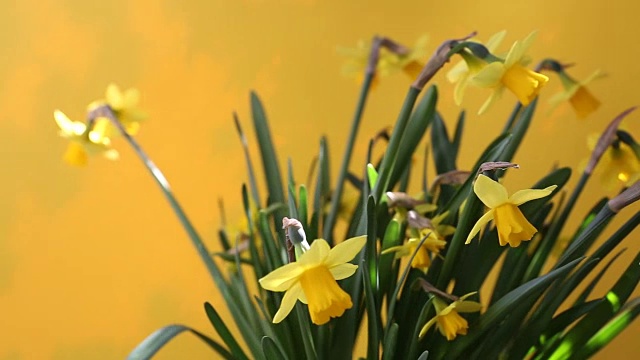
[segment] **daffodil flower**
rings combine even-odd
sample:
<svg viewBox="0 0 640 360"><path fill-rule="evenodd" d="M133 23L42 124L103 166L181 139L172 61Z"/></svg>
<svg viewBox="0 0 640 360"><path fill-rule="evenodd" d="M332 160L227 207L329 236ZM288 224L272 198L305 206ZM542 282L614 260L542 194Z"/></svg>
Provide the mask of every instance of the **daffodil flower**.
<svg viewBox="0 0 640 360"><path fill-rule="evenodd" d="M493 220L497 229L500 246L508 244L512 247L518 247L522 241L529 241L537 231L537 230L523 215L518 206L529 201L545 197L551 194L557 186L553 185L543 189L528 189L518 191L509 197L506 189L504 186L484 175L479 175L474 185L474 191L478 198L490 209L475 224L467 238L466 244L470 243L474 237L489 221Z"/></svg>
<svg viewBox="0 0 640 360"><path fill-rule="evenodd" d="M630 146L620 141L615 141L607 149L602 156L595 170L599 175L601 183L606 190L611 191L619 187L620 185L629 186L637 181L640 177L640 161L633 150ZM592 152L595 148L599 138L599 134L594 134L588 137L588 146Z"/></svg>
<svg viewBox="0 0 640 360"><path fill-rule="evenodd" d="M478 292L472 292L461 297L457 300L448 305L437 296L433 298L433 304L436 311L436 316L428 321L423 327L419 334L420 338L424 337L428 330L435 324L442 335L446 337L448 341L454 340L457 335L467 335L468 323L459 313L479 312L483 306L479 303L474 301L466 301L467 298Z"/></svg>
<svg viewBox="0 0 640 360"><path fill-rule="evenodd" d="M428 42L428 36L423 34L416 42L407 55L398 55L384 48L380 50L375 76L371 84L372 87L377 86L379 77L386 77L399 72L404 72L414 80L422 70L423 66L420 60L427 55L426 46ZM343 75L357 79L358 84L363 82L371 51L371 43L361 40L354 49L341 48L337 50L348 59L343 68Z"/></svg>
<svg viewBox="0 0 640 360"><path fill-rule="evenodd" d="M515 42L503 62L499 61L492 62L482 68L471 80L474 85L481 87L493 89L493 93L483 105L479 111L480 114L484 113L489 107L493 103L500 98L505 88L509 89L518 99L522 105L526 106L536 98L541 88L548 82L549 78L542 74L530 70L525 67L529 60L526 56L526 52L535 38L535 31L521 42Z"/></svg>
<svg viewBox="0 0 640 360"><path fill-rule="evenodd" d="M64 113L59 110L54 110L54 118L60 130L59 135L64 138L70 140L70 142L63 158L66 163L76 166L86 166L89 155L102 155L108 159L115 160L119 157L117 150L111 148L111 142L109 138L104 136L102 132L92 130L87 133L87 127L84 123L70 120Z"/></svg>
<svg viewBox="0 0 640 360"><path fill-rule="evenodd" d="M474 76L488 64L485 60L481 59L466 51L462 51L460 54L463 60L454 65L447 74L447 78L451 83L455 83L454 94L454 100L457 105L461 105L466 87ZM503 30L491 36L485 45L490 53L494 53L506 35L506 31ZM472 39L471 41L476 41Z"/></svg>
<svg viewBox="0 0 640 360"><path fill-rule="evenodd" d="M280 307L273 319L273 323L279 323L291 312L297 300L308 305L313 324L321 325L326 323L332 318L341 316L345 310L353 307L350 295L340 288L336 281L347 278L355 273L357 265L348 263L360 252L366 241L366 236L360 236L343 241L331 249L325 240L319 239L313 241L308 251L304 252L296 261L278 268L259 280L260 285L267 290L280 292L285 291Z"/></svg>
<svg viewBox="0 0 640 360"><path fill-rule="evenodd" d="M137 107L140 98L140 94L138 90L134 88L130 88L122 92L116 84L110 83L106 90L104 99L92 102L89 106L89 111L97 107L105 104L109 106L116 116L118 120L123 126L126 132L130 135L135 135L138 131L140 127L140 123L147 117L146 113L141 110ZM117 129L106 119L97 122L96 126L105 128L104 132L106 136L112 137L117 135Z"/></svg>
<svg viewBox="0 0 640 360"><path fill-rule="evenodd" d="M587 85L594 80L602 77L604 75L599 71L595 72L583 81L579 82L572 78L563 71L558 73L564 88L564 91L553 96L549 101L553 108L565 101L569 101L574 110L579 118L584 118L598 109L600 105L600 101L592 95L585 85Z"/></svg>
<svg viewBox="0 0 640 360"><path fill-rule="evenodd" d="M455 233L455 228L449 225L439 224L449 213L444 213L430 220L431 226L418 229L410 229L411 237L402 245L391 247L382 251L382 255L394 252L396 259L406 256L411 256L414 252L416 253L410 265L413 268L419 269L425 272L431 264L431 256L439 254L440 251L445 248L446 244L445 237ZM420 243L425 236L426 238L419 248Z"/></svg>

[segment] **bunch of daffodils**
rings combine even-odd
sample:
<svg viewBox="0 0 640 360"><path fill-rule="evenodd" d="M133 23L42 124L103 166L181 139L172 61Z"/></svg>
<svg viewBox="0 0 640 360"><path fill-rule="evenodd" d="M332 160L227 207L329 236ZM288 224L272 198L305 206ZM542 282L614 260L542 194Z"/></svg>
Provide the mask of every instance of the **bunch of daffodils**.
<svg viewBox="0 0 640 360"><path fill-rule="evenodd" d="M565 90L552 99L555 105L568 101L581 119L597 111L600 103L586 87L591 79L575 81L560 62L547 58L531 69L528 52L536 33L501 50L505 32L499 32L483 44L472 35L443 42L428 59L424 37L411 48L384 37L375 37L371 43L361 42L356 49L342 52L350 58L346 72L361 80L362 89L337 178L330 177L327 140L321 141L312 177L305 184L297 182L290 170L285 187L264 107L256 94L251 94L252 113L264 172L259 176L252 164L250 145L237 118L236 127L245 154L248 178L241 195L246 216L237 230L222 223L218 251L209 250L170 189L168 181L134 137L146 115L138 107L139 91L108 86L104 99L91 102L86 122L72 121L58 109L53 116L68 147L63 159L73 165L85 165L93 154L115 160L119 154L112 146L113 137L122 137L131 145L166 197L226 303L203 305L213 329L194 329L185 325L169 325L154 332L131 352L130 359L149 359L180 332L190 332L206 343L219 359L350 359L357 356L372 359L564 359L589 357L601 349L640 313L640 300L630 298L640 279L640 252L605 293L593 291L611 263L618 259L619 246L640 221L638 214L629 214L626 207L640 198L640 144L619 125L634 109L625 110L593 139L587 164L577 169L561 166L543 174L511 162L526 137L527 129L540 121L536 117L537 99L548 83L558 78ZM492 92L480 111L484 112L508 90L516 104L503 129L485 149L479 149L474 165L457 167L465 116L460 116L452 140L438 111L436 86L423 90L436 73L457 57L461 61L448 69L447 79L456 83L454 100L462 105L464 92L474 87ZM413 79L382 158L352 158L367 94L373 85L400 71ZM576 206L593 173L605 177L601 202L582 210ZM510 194L505 187L512 171L525 171L533 180L529 187ZM218 312L229 312L238 330L232 333ZM614 217L623 225L610 235L602 232ZM412 158L430 154L424 168L411 167ZM435 164L436 179L429 185L426 176L428 162ZM597 276L590 276L601 262L607 264ZM348 171L353 167L362 169L363 178ZM575 187L567 186L572 176L579 178ZM613 189L619 194L613 198L605 196ZM418 151L424 141L431 150ZM266 189L268 194L262 197L258 189ZM430 128L430 139L423 138Z"/></svg>

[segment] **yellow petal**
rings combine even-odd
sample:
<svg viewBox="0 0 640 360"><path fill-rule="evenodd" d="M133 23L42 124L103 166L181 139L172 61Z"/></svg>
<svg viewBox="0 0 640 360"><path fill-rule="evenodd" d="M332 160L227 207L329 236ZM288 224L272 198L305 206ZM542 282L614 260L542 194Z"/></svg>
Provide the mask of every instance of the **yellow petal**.
<svg viewBox="0 0 640 360"><path fill-rule="evenodd" d="M122 109L124 105L124 101L123 96L118 86L114 83L110 83L107 87L105 97L108 104L113 110L118 111Z"/></svg>
<svg viewBox="0 0 640 360"><path fill-rule="evenodd" d="M349 277L354 274L358 267L357 265L346 263L347 264L343 264L332 267L329 270L335 280L341 280Z"/></svg>
<svg viewBox="0 0 640 360"><path fill-rule="evenodd" d="M312 242L309 250L306 251L302 257L298 259L297 263L301 266L316 266L314 265L325 263L325 260L330 252L330 247L327 242L323 239L317 239Z"/></svg>
<svg viewBox="0 0 640 360"><path fill-rule="evenodd" d="M110 160L114 161L119 159L119 154L117 150L113 149L110 149L104 152L104 157Z"/></svg>
<svg viewBox="0 0 640 360"><path fill-rule="evenodd" d="M491 36L485 45L489 51L493 53L503 41L505 36L506 36L506 30L503 30Z"/></svg>
<svg viewBox="0 0 640 360"><path fill-rule="evenodd" d="M456 104L456 105L460 106L462 102L464 96L464 92L469 82L469 75L468 73L463 75L462 76L456 84L454 90L454 100Z"/></svg>
<svg viewBox="0 0 640 360"><path fill-rule="evenodd" d="M447 73L446 76L449 82L454 83L458 81L469 72L469 68L464 60L457 62Z"/></svg>
<svg viewBox="0 0 640 360"><path fill-rule="evenodd" d="M123 109L129 109L134 107L138 104L140 97L140 93L138 89L134 88L129 88L124 92L123 97Z"/></svg>
<svg viewBox="0 0 640 360"><path fill-rule="evenodd" d="M79 143L75 141L71 141L68 145L67 149L63 157L64 161L70 165L82 167L87 165L88 161L88 155L84 147Z"/></svg>
<svg viewBox="0 0 640 360"><path fill-rule="evenodd" d="M476 223L469 234L465 242L465 244L469 244L478 232L490 221L494 218L494 213L493 209L491 209L480 218Z"/></svg>
<svg viewBox="0 0 640 360"><path fill-rule="evenodd" d="M551 194L557 187L557 185L553 185L543 189L527 189L518 191L511 196L508 201L514 205L518 206L532 200L539 199L547 196Z"/></svg>
<svg viewBox="0 0 640 360"><path fill-rule="evenodd" d="M504 65L508 68L514 65L519 63L524 57L526 53L535 40L537 36L537 32L534 31L526 37L523 41L514 43L505 60Z"/></svg>
<svg viewBox="0 0 640 360"><path fill-rule="evenodd" d="M326 266L330 268L351 261L362 249L366 242L367 237L368 236L364 235L348 239L337 245L332 249L330 251L325 261Z"/></svg>
<svg viewBox="0 0 640 360"><path fill-rule="evenodd" d="M508 70L503 75L501 81L518 99L525 107L527 105L537 97L540 90L549 80L547 76L528 69L519 64L516 64L506 69Z"/></svg>
<svg viewBox="0 0 640 360"><path fill-rule="evenodd" d="M345 310L352 307L352 302L350 296L343 290L338 285L326 266L322 265L309 269L300 277L300 283L306 297L312 321L314 324L321 325L327 323L331 318L341 316Z"/></svg>
<svg viewBox="0 0 640 360"><path fill-rule="evenodd" d="M455 309L459 312L463 313L476 312L481 310L483 305L479 303L474 301L462 301L460 302L456 302Z"/></svg>
<svg viewBox="0 0 640 360"><path fill-rule="evenodd" d="M595 98L587 88L583 86L579 86L569 99L569 101L576 113L579 118L585 118L590 114L598 109L601 103L597 98Z"/></svg>
<svg viewBox="0 0 640 360"><path fill-rule="evenodd" d="M448 341L453 341L458 334L462 335L466 335L468 326L468 322L455 311L452 311L444 315L437 317L438 330L439 329L442 335L446 337Z"/></svg>
<svg viewBox="0 0 640 360"><path fill-rule="evenodd" d="M485 205L490 208L494 208L508 201L508 194L506 188L502 185L486 176L481 174L476 180L474 186L474 192Z"/></svg>
<svg viewBox="0 0 640 360"><path fill-rule="evenodd" d="M503 75L506 70L504 65L500 62L496 61L489 64L482 68L471 80L472 83L478 87L491 88L495 87L499 85Z"/></svg>
<svg viewBox="0 0 640 360"><path fill-rule="evenodd" d="M294 262L276 269L259 280L260 285L266 290L275 291L286 291L295 284L304 271L305 267L296 262Z"/></svg>
<svg viewBox="0 0 640 360"><path fill-rule="evenodd" d="M487 99L478 112L479 115L484 114L490 107L490 106L501 98L504 87L500 86L494 89L494 90L488 99Z"/></svg>
<svg viewBox="0 0 640 360"><path fill-rule="evenodd" d="M529 241L537 231L537 230L524 216L518 207L509 203L507 203L495 209L494 221L498 234L499 242L502 247L508 244L512 247L518 247L522 241Z"/></svg>
<svg viewBox="0 0 640 360"><path fill-rule="evenodd" d="M273 319L273 323L278 323L282 321L291 311L295 305L299 295L302 291L302 287L298 284L286 292L283 298L279 309L276 313Z"/></svg>
<svg viewBox="0 0 640 360"><path fill-rule="evenodd" d="M419 338L420 338L424 337L429 329L436 323L437 316L429 320L422 328L419 334Z"/></svg>
<svg viewBox="0 0 640 360"><path fill-rule="evenodd" d="M59 110L54 110L54 118L61 131L63 136L67 137L80 135L84 133L86 127L83 123L70 120L64 113Z"/></svg>

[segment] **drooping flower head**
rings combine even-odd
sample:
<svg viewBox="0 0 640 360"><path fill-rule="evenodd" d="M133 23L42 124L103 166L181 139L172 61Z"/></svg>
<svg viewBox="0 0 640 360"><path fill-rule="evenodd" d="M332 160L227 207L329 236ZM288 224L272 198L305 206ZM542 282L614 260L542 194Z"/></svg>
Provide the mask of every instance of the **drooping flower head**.
<svg viewBox="0 0 640 360"><path fill-rule="evenodd" d="M600 71L596 71L583 81L577 81L568 75L565 71L561 69L557 73L563 85L564 91L554 95L549 101L553 108L565 101L569 101L569 102L579 118L584 118L598 109L601 103L587 88L586 86L594 80L604 76Z"/></svg>
<svg viewBox="0 0 640 360"><path fill-rule="evenodd" d="M537 231L537 230L523 215L518 206L529 201L545 197L551 194L557 185L550 186L544 189L528 189L518 191L509 197L506 189L504 186L484 175L479 175L474 184L474 192L478 197L489 209L475 224L467 238L466 244L470 243L474 237L489 221L493 220L497 229L500 246L508 244L512 247L518 247L522 241L529 241Z"/></svg>
<svg viewBox="0 0 640 360"><path fill-rule="evenodd" d="M104 99L92 102L88 107L89 111L105 104L109 106L116 116L118 120L123 126L126 132L130 135L134 135L139 131L140 123L148 117L145 112L138 108L138 104L140 99L140 92L134 88L130 88L122 92L116 84L110 83L106 90ZM118 135L118 131L108 119L101 120L103 121L98 121L96 126L105 126L105 135L111 137Z"/></svg>
<svg viewBox="0 0 640 360"><path fill-rule="evenodd" d="M360 252L366 241L366 236L360 236L343 241L331 250L326 240L320 239L313 241L308 251L304 252L296 261L278 268L259 280L260 285L267 290L281 292L285 292L279 309L273 319L273 323L279 323L291 312L297 300L308 305L313 324L321 325L326 323L332 318L341 316L345 310L353 307L350 295L340 288L336 281L347 278L355 273L357 265L348 263Z"/></svg>
<svg viewBox="0 0 640 360"><path fill-rule="evenodd" d="M455 233L455 228L449 225L441 224L441 221L448 216L448 212L443 213L432 219L427 219L418 215L415 211L408 211L409 227L409 239L402 245L391 247L383 251L382 254L394 252L396 259L416 253L410 265L413 268L419 269L425 272L431 264L431 256L437 256L442 249L444 249L447 243L445 237ZM414 222L421 221L429 224L418 227L412 226ZM414 219L419 216L422 219ZM422 245L418 247L422 243Z"/></svg>
<svg viewBox="0 0 640 360"><path fill-rule="evenodd" d="M54 118L59 128L59 135L64 138L70 141L67 149L63 157L64 161L71 165L78 166L86 166L89 156L96 155L101 155L110 160L114 160L118 159L119 155L117 151L111 147L111 140L101 131L94 129L87 131L87 125L82 122L70 120L64 113L59 110L54 110Z"/></svg>
<svg viewBox="0 0 640 360"><path fill-rule="evenodd" d="M399 72L404 72L412 79L416 78L422 69L423 65L421 61L427 55L426 46L428 42L428 36L424 35L419 38L411 49L406 54L402 55L393 52L385 48L380 49L376 72L371 86L376 87L379 78L386 77ZM371 42L360 40L355 48L339 48L337 51L346 57L347 61L343 67L343 75L357 79L358 84L363 81L368 64L372 46Z"/></svg>
<svg viewBox="0 0 640 360"><path fill-rule="evenodd" d="M438 297L434 295L433 304L436 311L436 316L431 319L424 325L419 334L420 338L424 337L429 329L435 324L442 335L446 337L448 341L454 340L457 335L467 335L468 323L459 313L479 312L483 306L479 303L474 301L466 301L467 298L478 292L472 292L461 297L457 300L448 305Z"/></svg>
<svg viewBox="0 0 640 360"><path fill-rule="evenodd" d="M611 144L605 151L594 171L599 175L600 181L604 188L609 191L617 189L622 185L629 186L640 179L640 161L632 148L627 144L619 140L614 140ZM591 151L595 150L600 134L593 134L588 137L588 146Z"/></svg>
<svg viewBox="0 0 640 360"><path fill-rule="evenodd" d="M481 87L493 89L493 93L483 105L479 111L480 114L484 113L489 107L493 103L500 98L505 88L511 91L518 99L522 105L526 106L536 98L541 88L548 82L549 78L543 74L530 70L525 67L528 63L530 59L525 54L535 39L535 31L521 42L515 42L511 48L504 61L494 61L483 67L471 80L474 85Z"/></svg>
<svg viewBox="0 0 640 360"><path fill-rule="evenodd" d="M462 102L465 90L471 78L474 76L488 64L488 62L476 56L469 51L465 49L458 54L464 59L456 64L455 64L447 74L447 78L451 83L455 83L454 94L455 103L460 106ZM507 32L503 30L491 36L485 45L489 52L493 53L498 47L503 40ZM474 39L469 40L469 41L481 43Z"/></svg>

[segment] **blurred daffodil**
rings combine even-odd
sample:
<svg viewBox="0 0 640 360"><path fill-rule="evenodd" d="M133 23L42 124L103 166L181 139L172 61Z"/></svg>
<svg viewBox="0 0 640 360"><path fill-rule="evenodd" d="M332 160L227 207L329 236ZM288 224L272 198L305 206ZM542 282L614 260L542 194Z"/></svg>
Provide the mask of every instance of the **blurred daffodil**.
<svg viewBox="0 0 640 360"><path fill-rule="evenodd" d="M322 239L315 240L307 251L299 257L297 261L278 268L259 280L260 285L267 290L280 292L285 291L280 307L273 319L273 323L279 323L289 314L298 300L308 305L313 324L321 325L327 323L331 318L341 316L345 310L353 307L350 295L340 288L336 281L347 278L355 273L357 266L349 263L362 249L366 241L366 235L346 240L331 249L326 241Z"/></svg>
<svg viewBox="0 0 640 360"><path fill-rule="evenodd" d="M472 83L476 86L493 89L493 93L483 105L479 111L480 114L484 113L494 102L500 98L505 88L509 89L518 99L522 105L526 106L536 98L541 88L548 82L549 78L542 74L530 70L525 67L529 60L525 53L531 45L535 38L535 31L522 41L514 43L504 61L498 61L492 62L482 68L472 79Z"/></svg>
<svg viewBox="0 0 640 360"><path fill-rule="evenodd" d="M416 42L406 55L401 55L393 52L383 47L380 49L376 73L371 84L372 88L376 86L379 78L389 76L399 72L405 72L411 79L415 79L419 74L424 66L421 61L427 54L426 48L428 41L428 36L423 34ZM343 75L357 79L358 84L363 82L371 51L371 42L360 40L355 48L339 48L338 51L347 58L347 62L343 67Z"/></svg>
<svg viewBox="0 0 640 360"><path fill-rule="evenodd" d="M631 147L623 142L616 139L607 149L604 153L594 171L599 175L601 183L606 190L611 191L620 187L620 185L629 186L640 179L640 161ZM587 138L590 151L594 150L600 136L599 134L593 134Z"/></svg>
<svg viewBox="0 0 640 360"><path fill-rule="evenodd" d="M54 118L59 128L59 135L64 138L70 140L68 147L63 158L66 163L76 166L85 166L88 161L88 157L92 155L102 155L108 159L115 160L119 157L117 150L111 148L111 140L101 131L93 129L87 133L87 127L84 123L70 120L64 113L59 110L54 110Z"/></svg>
<svg viewBox="0 0 640 360"><path fill-rule="evenodd" d="M104 99L92 102L89 106L89 111L105 104L109 106L116 116L119 121L123 126L126 132L130 135L134 135L139 131L140 123L148 117L145 112L138 108L138 104L140 99L140 92L134 88L130 88L122 92L116 84L110 83L106 90ZM117 129L106 119L97 122L97 126L105 126L105 135L112 137L118 134Z"/></svg>
<svg viewBox="0 0 640 360"><path fill-rule="evenodd" d="M445 248L446 244L445 237L455 233L455 228L449 225L439 223L448 216L448 212L446 212L430 220L425 218L429 223L429 227L423 227L419 229L410 228L410 237L405 244L388 248L381 253L384 254L394 252L396 259L401 257L410 256L414 253L416 253L411 263L411 267L426 271L431 264L431 257L439 254L440 251ZM423 244L418 248L421 242ZM425 239L423 243L422 239Z"/></svg>
<svg viewBox="0 0 640 360"><path fill-rule="evenodd" d="M447 78L451 83L455 83L454 94L454 99L457 105L461 105L465 90L470 80L488 64L486 61L477 57L470 52L465 50L459 53L463 60L454 65L447 74ZM506 31L503 30L491 36L485 45L489 52L494 53L506 35ZM471 41L476 41L472 39Z"/></svg>
<svg viewBox="0 0 640 360"><path fill-rule="evenodd" d="M594 80L602 77L604 75L599 71L597 71L584 80L579 82L570 77L565 71L556 72L561 80L564 90L564 91L553 96L549 101L554 108L564 101L569 101L574 110L579 118L584 118L598 109L600 105L600 101L592 95L586 86Z"/></svg>
<svg viewBox="0 0 640 360"><path fill-rule="evenodd" d="M479 303L474 301L466 301L467 298L478 292L472 292L461 297L457 300L448 305L437 296L433 298L433 304L436 311L436 316L428 321L423 327L419 334L420 338L424 337L428 330L435 324L442 335L446 337L448 341L454 340L457 335L467 335L468 323L459 313L479 312L483 306Z"/></svg>
<svg viewBox="0 0 640 360"><path fill-rule="evenodd" d="M522 241L529 241L537 231L535 227L529 223L520 210L518 206L529 201L545 197L549 195L557 186L556 185L550 186L544 189L532 189L520 190L509 197L506 189L504 186L484 175L479 175L474 185L474 191L478 198L490 209L477 222L472 229L466 240L466 244L470 243L473 238L489 221L493 220L497 229L500 245L504 247L507 243L512 247L518 247Z"/></svg>

